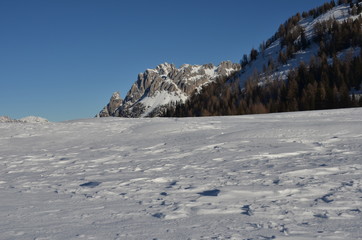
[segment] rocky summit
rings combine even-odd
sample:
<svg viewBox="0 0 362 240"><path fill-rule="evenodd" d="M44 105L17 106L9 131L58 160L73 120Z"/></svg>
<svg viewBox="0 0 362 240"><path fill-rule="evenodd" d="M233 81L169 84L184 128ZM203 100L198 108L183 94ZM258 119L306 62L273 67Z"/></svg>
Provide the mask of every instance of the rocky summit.
<svg viewBox="0 0 362 240"><path fill-rule="evenodd" d="M123 101L120 96L120 94L119 92L115 92L110 99L109 103L103 108L99 114L100 117L107 117L112 116L117 109L121 106Z"/></svg>
<svg viewBox="0 0 362 240"><path fill-rule="evenodd" d="M185 64L178 68L173 64L165 63L159 65L154 69L147 69L144 73L140 73L136 82L135 82L123 100L118 92L114 92L109 102L101 111L98 115L101 117L115 116L116 117L152 117L159 116L165 106L168 106L187 99L196 91L200 91L202 87L215 80L219 77L229 76L234 72L240 70L240 65L229 61L225 61L216 66L212 64L196 65Z"/></svg>

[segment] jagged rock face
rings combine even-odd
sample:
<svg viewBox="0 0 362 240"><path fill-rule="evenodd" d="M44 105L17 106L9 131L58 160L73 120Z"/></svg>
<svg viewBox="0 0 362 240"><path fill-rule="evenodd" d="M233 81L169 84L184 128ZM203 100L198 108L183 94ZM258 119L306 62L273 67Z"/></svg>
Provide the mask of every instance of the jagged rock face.
<svg viewBox="0 0 362 240"><path fill-rule="evenodd" d="M123 101L120 96L120 93L115 91L110 99L109 103L103 108L99 114L100 117L107 117L112 116L114 115L116 110L121 106Z"/></svg>
<svg viewBox="0 0 362 240"><path fill-rule="evenodd" d="M164 63L159 65L154 69L147 69L144 73L140 73L137 80L133 85L122 102L119 96L111 99L109 104L100 112L99 116L104 117L110 116L131 117L136 117L159 116L153 110L172 102L180 101L184 101L193 94L195 90L200 90L202 86L213 81L218 77L227 76L240 69L240 65L228 61L220 63L219 67L212 64L196 65L185 64L178 68L172 64Z"/></svg>

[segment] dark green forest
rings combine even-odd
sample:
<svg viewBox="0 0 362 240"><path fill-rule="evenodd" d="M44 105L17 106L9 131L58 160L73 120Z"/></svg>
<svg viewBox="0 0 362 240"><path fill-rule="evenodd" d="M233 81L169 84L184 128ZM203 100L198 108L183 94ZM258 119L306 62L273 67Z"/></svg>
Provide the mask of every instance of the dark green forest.
<svg viewBox="0 0 362 240"><path fill-rule="evenodd" d="M176 107L172 104L165 108L163 117L183 117L233 115L266 113L343 108L354 107L362 107L361 89L362 85L362 16L342 22L332 19L315 24L314 29L313 39L307 40L304 29L297 24L301 19L309 17L315 18L328 11L338 4L350 4L350 15L355 16L362 12L361 0L357 1L347 0L339 0L337 4L332 1L310 11L296 14L281 25L275 35L259 47L259 51L252 49L248 57L245 53L240 62L242 70L228 77L220 78L203 88L200 92L196 92L184 103L176 103ZM285 64L298 50L307 49L313 43L319 44L319 53L307 63L301 62L298 68L290 70L286 79L267 79L261 77L266 73L256 73L252 75L241 89L239 85L239 79L245 67L257 58L258 54L271 45L278 38L281 42L281 49L278 59L279 64ZM268 66L265 71L275 70L275 64L269 61ZM344 56L337 55L344 49Z"/></svg>

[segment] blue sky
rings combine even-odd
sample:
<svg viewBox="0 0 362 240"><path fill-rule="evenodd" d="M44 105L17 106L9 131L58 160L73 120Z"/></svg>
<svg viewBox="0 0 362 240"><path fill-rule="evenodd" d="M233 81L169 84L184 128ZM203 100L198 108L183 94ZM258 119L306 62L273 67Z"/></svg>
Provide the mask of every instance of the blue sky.
<svg viewBox="0 0 362 240"><path fill-rule="evenodd" d="M185 63L193 64L218 63L225 60L238 62L244 53L249 53L252 47L257 48L262 41L266 40L274 34L281 23L297 12L307 11L326 2L322 0L225 0L221 1L211 0L186 0L182 1L162 0L0 0L0 115L6 115L13 118L19 118L30 115L42 116L52 121L59 121L93 117L108 101L114 91L120 91L123 98L137 78L138 73L164 62L174 63L177 67Z"/></svg>

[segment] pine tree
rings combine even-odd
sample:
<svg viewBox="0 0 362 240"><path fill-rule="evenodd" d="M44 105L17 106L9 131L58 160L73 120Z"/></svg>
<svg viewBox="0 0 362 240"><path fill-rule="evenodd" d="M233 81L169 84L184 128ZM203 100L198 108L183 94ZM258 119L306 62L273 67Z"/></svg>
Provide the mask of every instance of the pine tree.
<svg viewBox="0 0 362 240"><path fill-rule="evenodd" d="M326 92L324 84L321 81L318 85L316 93L316 98L315 96L316 101L315 106L316 104L316 109L325 109L326 107Z"/></svg>
<svg viewBox="0 0 362 240"><path fill-rule="evenodd" d="M304 28L302 28L301 31L301 37L300 44L302 49L304 49L308 47L309 43L309 42L306 37Z"/></svg>
<svg viewBox="0 0 362 240"><path fill-rule="evenodd" d="M256 60L256 59L258 55L258 51L257 50L253 48L250 53L250 61L252 61Z"/></svg>
<svg viewBox="0 0 362 240"><path fill-rule="evenodd" d="M245 68L245 67L248 63L248 58L246 54L244 54L242 59L241 62L241 67L244 68Z"/></svg>
<svg viewBox="0 0 362 240"><path fill-rule="evenodd" d="M298 84L296 80L297 76L296 71L295 73L294 71L290 73L288 77L288 89L286 99L287 107L288 111L297 111L298 109L297 99L298 97Z"/></svg>
<svg viewBox="0 0 362 240"><path fill-rule="evenodd" d="M357 15L358 10L356 5L354 3L351 10L351 14L354 16Z"/></svg>
<svg viewBox="0 0 362 240"><path fill-rule="evenodd" d="M287 63L287 57L285 53L283 52L285 51L280 51L279 53L278 60L280 63L285 64Z"/></svg>

